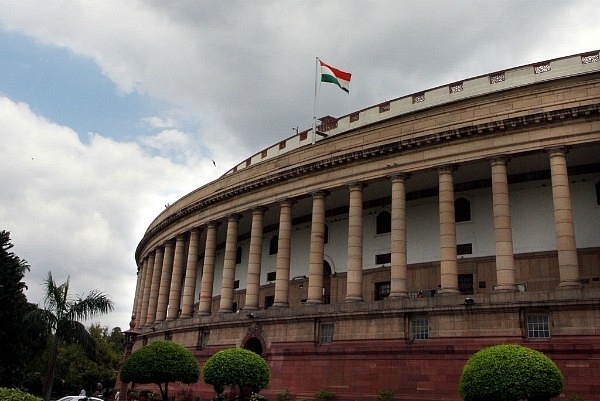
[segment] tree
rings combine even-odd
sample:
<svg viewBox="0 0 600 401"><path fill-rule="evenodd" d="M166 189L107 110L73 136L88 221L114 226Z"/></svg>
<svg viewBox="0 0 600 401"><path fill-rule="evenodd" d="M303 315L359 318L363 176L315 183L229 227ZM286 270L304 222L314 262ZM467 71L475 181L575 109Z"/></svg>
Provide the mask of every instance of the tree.
<svg viewBox="0 0 600 401"><path fill-rule="evenodd" d="M269 367L265 360L259 355L251 351L240 348L228 348L220 351L211 356L207 361L204 366L202 374L205 383L213 385L216 392L220 394L224 391L226 386L238 386L239 393L242 398L249 387L253 392L258 392L267 386L270 380L270 372Z"/></svg>
<svg viewBox="0 0 600 401"><path fill-rule="evenodd" d="M23 280L25 274L30 268L26 261L21 259L9 250L13 247L10 241L10 233L6 231L0 231L0 323L0 350L0 386L17 387L21 386L27 373L27 362L31 361L42 352L45 346L45 338L36 336L41 332L34 327L25 327L22 318L28 313L37 308L33 305L28 303L23 291L27 288Z"/></svg>
<svg viewBox="0 0 600 401"><path fill-rule="evenodd" d="M564 384L564 379L561 372L554 362L541 352L523 346L503 344L485 348L474 354L464 366L460 381L459 388L461 398L465 401L516 401L525 399L529 401L546 401L561 394Z"/></svg>
<svg viewBox="0 0 600 401"><path fill-rule="evenodd" d="M39 309L28 315L28 321L32 323L42 323L46 329L48 334L53 336L51 341L49 354L43 386L45 401L49 401L51 395L53 382L55 377L58 358L58 352L61 345L76 343L82 345L87 352L93 352L94 343L85 326L77 320L86 320L100 314L104 314L113 310L112 301L104 293L92 289L85 298L78 296L72 298L69 293L69 277L61 286L55 283L50 271L44 283L45 294L44 299L44 309Z"/></svg>
<svg viewBox="0 0 600 401"><path fill-rule="evenodd" d="M154 384L158 385L163 400L168 400L168 384L171 382L180 382L186 384L194 383L198 381L200 372L196 358L190 351L181 345L167 340L157 340L133 352L121 368L120 377L121 381L125 383Z"/></svg>

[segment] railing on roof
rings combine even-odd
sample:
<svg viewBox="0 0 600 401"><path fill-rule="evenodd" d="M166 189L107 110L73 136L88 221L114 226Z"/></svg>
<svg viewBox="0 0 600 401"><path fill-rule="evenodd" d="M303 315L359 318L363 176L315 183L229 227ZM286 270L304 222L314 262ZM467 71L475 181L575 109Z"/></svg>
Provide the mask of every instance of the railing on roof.
<svg viewBox="0 0 600 401"><path fill-rule="evenodd" d="M377 104L371 107L348 114L339 118L329 116L321 117L314 140L319 141L361 127L405 114L460 100L541 82L589 73L600 70L600 51L594 51L508 69L467 79L404 96L396 99ZM303 146L311 145L313 141L313 133L311 128L287 138L253 155L226 172L225 176L260 162L280 155Z"/></svg>

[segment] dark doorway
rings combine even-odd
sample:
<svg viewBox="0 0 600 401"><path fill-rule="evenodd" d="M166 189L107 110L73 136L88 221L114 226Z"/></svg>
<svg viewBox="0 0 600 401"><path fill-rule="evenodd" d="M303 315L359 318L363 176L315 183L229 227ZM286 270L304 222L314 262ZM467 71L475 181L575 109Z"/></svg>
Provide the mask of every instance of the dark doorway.
<svg viewBox="0 0 600 401"><path fill-rule="evenodd" d="M252 337L248 339L248 340L244 345L244 349L250 350L251 351L261 356L263 352L263 348L261 343L260 340L255 337Z"/></svg>

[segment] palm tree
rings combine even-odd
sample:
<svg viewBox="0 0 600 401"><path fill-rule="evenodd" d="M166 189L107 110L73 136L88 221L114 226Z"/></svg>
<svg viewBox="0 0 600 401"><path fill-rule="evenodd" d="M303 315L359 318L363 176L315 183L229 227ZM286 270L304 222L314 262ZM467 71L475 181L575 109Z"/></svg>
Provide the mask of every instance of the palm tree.
<svg viewBox="0 0 600 401"><path fill-rule="evenodd" d="M46 329L47 335L54 337L51 345L45 378L43 384L45 401L50 401L53 381L55 377L59 346L63 344L77 343L81 345L87 350L93 349L94 342L84 325L77 320L86 320L100 314L108 313L114 308L111 300L103 293L93 289L84 299L79 295L72 299L69 293L69 276L64 284L58 285L54 282L51 271L44 282L44 309L37 309L30 318L33 321L41 321Z"/></svg>

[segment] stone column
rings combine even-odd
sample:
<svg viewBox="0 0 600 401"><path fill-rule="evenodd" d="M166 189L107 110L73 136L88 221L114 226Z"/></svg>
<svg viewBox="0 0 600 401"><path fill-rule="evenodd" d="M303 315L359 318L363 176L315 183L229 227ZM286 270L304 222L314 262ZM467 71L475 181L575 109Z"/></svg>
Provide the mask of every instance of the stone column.
<svg viewBox="0 0 600 401"><path fill-rule="evenodd" d="M181 310L180 308L181 304L181 294L184 276L185 256L185 246L186 234L178 234L176 241L173 268L169 297L167 320L173 320L179 317Z"/></svg>
<svg viewBox="0 0 600 401"><path fill-rule="evenodd" d="M312 194L313 198L312 217L309 262L309 272L308 295L307 303L323 303L323 272L324 250L325 214L325 203L326 191L319 191Z"/></svg>
<svg viewBox="0 0 600 401"><path fill-rule="evenodd" d="M568 173L567 174L566 151L564 147L553 148L548 150L550 161L553 201L556 237L560 280L559 288L580 288L578 260L572 212Z"/></svg>
<svg viewBox="0 0 600 401"><path fill-rule="evenodd" d="M440 230L440 252L441 256L440 265L440 274L441 288L438 294L459 294L458 285L457 261L456 244L456 230L454 200L453 175L454 166L446 166L439 169L439 208Z"/></svg>
<svg viewBox="0 0 600 401"><path fill-rule="evenodd" d="M349 205L348 228L348 247L347 270L347 288L345 300L347 302L363 301L362 286L363 238L363 189L364 185L360 182L349 186Z"/></svg>
<svg viewBox="0 0 600 401"><path fill-rule="evenodd" d="M155 251L154 264L151 282L150 292L148 306L148 310L146 324L153 324L156 318L157 306L159 291L160 282L161 278L164 254L164 246L158 246Z"/></svg>
<svg viewBox="0 0 600 401"><path fill-rule="evenodd" d="M233 302L236 260L237 246L237 236L240 216L236 214L228 216L228 221L224 259L223 272L219 313L228 313L233 312Z"/></svg>
<svg viewBox="0 0 600 401"><path fill-rule="evenodd" d="M136 319L140 317L139 310L142 301L144 281L145 265L144 266L145 260L139 264L137 275L137 280L132 315L136 316Z"/></svg>
<svg viewBox="0 0 600 401"><path fill-rule="evenodd" d="M409 176L405 174L400 174L395 176L391 177L392 185L391 226L391 247L390 298L399 298L408 297L407 286L407 250L406 227L406 196L405 181Z"/></svg>
<svg viewBox="0 0 600 401"><path fill-rule="evenodd" d="M275 297L273 307L289 307L289 291L290 269L291 243L292 217L292 207L295 201L289 200L283 200L280 204L280 212L278 238L278 245L276 265Z"/></svg>
<svg viewBox="0 0 600 401"><path fill-rule="evenodd" d="M207 231L205 249L204 261L202 275L198 314L202 315L211 315L212 299L213 293L216 246L217 232L218 222L209 222L207 226Z"/></svg>
<svg viewBox="0 0 600 401"><path fill-rule="evenodd" d="M190 240L188 250L188 254L185 277L181 318L187 318L192 316L196 289L196 282L199 244L201 229L199 228L193 228L190 233Z"/></svg>
<svg viewBox="0 0 600 401"><path fill-rule="evenodd" d="M159 290L155 323L163 322L166 318L167 314L167 308L169 297L169 293L171 285L173 267L174 241L171 239L165 243L165 247L163 259L162 270L160 278Z"/></svg>
<svg viewBox="0 0 600 401"><path fill-rule="evenodd" d="M268 208L262 207L258 207L252 211L252 218L251 235L249 249L249 256L247 276L247 283L244 309L255 310L259 308L259 292L262 252L262 244L263 226L264 214Z"/></svg>
<svg viewBox="0 0 600 401"><path fill-rule="evenodd" d="M140 290L138 296L139 298L135 312L136 319L142 327L144 325L141 323L142 313L142 305L144 305L144 290L146 286L146 278L148 275L148 256L146 256L142 262L142 268L141 273L142 279L140 283ZM148 296L150 296L150 291L148 291Z"/></svg>
<svg viewBox="0 0 600 401"><path fill-rule="evenodd" d="M151 285L151 280L154 262L154 252L151 252L144 260L144 277L142 295L142 300L140 306L139 305L138 320L141 328L146 324L148 308L149 297Z"/></svg>
<svg viewBox="0 0 600 401"><path fill-rule="evenodd" d="M509 194L507 174L507 157L496 157L490 159L491 169L493 204L494 226L496 257L496 268L497 284L496 291L516 291L515 278L515 272L511 220L509 200Z"/></svg>

